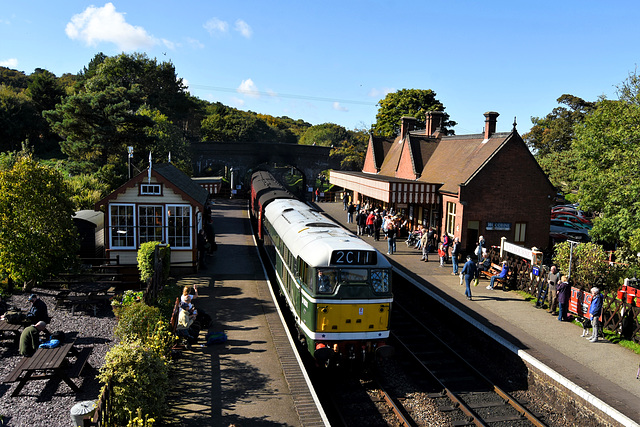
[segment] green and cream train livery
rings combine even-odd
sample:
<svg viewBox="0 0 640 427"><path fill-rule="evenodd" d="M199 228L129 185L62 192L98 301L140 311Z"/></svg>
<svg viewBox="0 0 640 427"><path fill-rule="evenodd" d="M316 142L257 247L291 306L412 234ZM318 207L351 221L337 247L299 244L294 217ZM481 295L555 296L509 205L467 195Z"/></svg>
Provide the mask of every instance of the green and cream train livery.
<svg viewBox="0 0 640 427"><path fill-rule="evenodd" d="M386 357L394 351L388 344L390 312L393 299L391 278L392 270L388 260L373 247L299 200L288 198L272 200L265 204L263 216L264 246L277 275L279 286L295 319L298 337L321 365L328 366L342 363L346 360L367 363L376 356Z"/></svg>

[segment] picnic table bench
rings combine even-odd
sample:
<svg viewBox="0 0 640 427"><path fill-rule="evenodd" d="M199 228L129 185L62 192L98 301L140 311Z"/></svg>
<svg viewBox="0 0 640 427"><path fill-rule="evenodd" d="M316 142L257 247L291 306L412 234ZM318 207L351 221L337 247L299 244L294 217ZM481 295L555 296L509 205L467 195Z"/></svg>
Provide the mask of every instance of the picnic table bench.
<svg viewBox="0 0 640 427"><path fill-rule="evenodd" d="M70 379L80 376L85 366L88 366L88 359L92 349L91 347L85 347L81 349L75 348L75 339L73 342L65 343L58 347L54 348L38 348L34 354L30 357L23 357L18 364L7 377L3 379L4 383L19 382L11 396L17 397L28 381L56 378L65 382L71 389L77 393L81 389ZM72 363L68 358L76 358Z"/></svg>
<svg viewBox="0 0 640 427"><path fill-rule="evenodd" d="M13 339L17 344L19 341L23 325L19 324L14 324L10 323L5 320L0 320L0 335L5 336L5 333L9 335L11 339Z"/></svg>
<svg viewBox="0 0 640 427"><path fill-rule="evenodd" d="M481 271L480 273L488 279L490 280L492 276L498 275L502 271L502 266L498 264L492 263L490 269L487 271ZM499 284L505 289L505 285L508 285L511 281L513 277L513 272L510 268L505 278L496 278L493 285Z"/></svg>
<svg viewBox="0 0 640 427"><path fill-rule="evenodd" d="M93 307L94 317L97 313L98 305L108 301L110 297L109 293L116 290L111 286L113 281L106 281L104 282L92 282L74 283L69 285L69 289L60 290L56 295L56 309L63 305L69 305L71 308L71 314L73 315L78 307L85 306Z"/></svg>

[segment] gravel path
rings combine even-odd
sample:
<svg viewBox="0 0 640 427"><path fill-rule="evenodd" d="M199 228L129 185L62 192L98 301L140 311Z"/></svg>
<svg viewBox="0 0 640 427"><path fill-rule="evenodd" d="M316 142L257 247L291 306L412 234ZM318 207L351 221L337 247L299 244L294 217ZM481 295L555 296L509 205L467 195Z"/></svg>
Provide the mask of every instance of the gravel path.
<svg viewBox="0 0 640 427"><path fill-rule="evenodd" d="M35 289L35 291L47 305L52 321L47 327L50 332L64 331L67 337L76 337L77 347L92 346L93 350L88 361L92 368L86 366L82 376L73 380L82 390L77 394L72 391L66 383L55 379L32 381L25 386L18 397L10 397L17 383L4 384L0 382L0 426L45 426L50 427L71 426L70 409L78 402L97 399L101 386L95 377L98 368L103 365L105 354L115 344L113 333L116 321L108 304L100 306L94 318L92 309L78 311L72 316L70 310L55 310L55 299L47 294L45 290ZM20 361L17 345L10 339L2 339L0 343L0 379L5 378ZM27 310L30 305L27 301L27 295L14 295L9 300L7 304Z"/></svg>

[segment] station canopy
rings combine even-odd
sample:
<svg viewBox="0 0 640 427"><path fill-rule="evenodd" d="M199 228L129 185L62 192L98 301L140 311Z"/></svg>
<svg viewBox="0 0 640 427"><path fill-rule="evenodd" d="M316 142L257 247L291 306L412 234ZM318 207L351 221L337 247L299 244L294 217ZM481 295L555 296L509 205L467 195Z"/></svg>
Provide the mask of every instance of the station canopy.
<svg viewBox="0 0 640 427"><path fill-rule="evenodd" d="M330 170L329 182L332 184L387 203L414 204L437 204L437 194L439 187L443 184L438 184L415 181L405 179L360 172Z"/></svg>

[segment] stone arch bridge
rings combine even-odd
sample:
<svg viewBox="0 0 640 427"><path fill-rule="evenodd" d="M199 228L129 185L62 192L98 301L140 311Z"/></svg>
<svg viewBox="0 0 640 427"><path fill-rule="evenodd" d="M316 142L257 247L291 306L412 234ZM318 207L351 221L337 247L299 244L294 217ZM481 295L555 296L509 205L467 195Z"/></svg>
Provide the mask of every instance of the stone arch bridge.
<svg viewBox="0 0 640 427"><path fill-rule="evenodd" d="M339 169L339 161L330 158L330 147L278 143L261 143L257 142L251 143L228 143L214 142L212 143L196 143L191 145L194 176L206 176L208 169L218 170L225 169L233 169L235 178L237 183L247 183L249 178L248 174L254 171L260 166L269 165L288 166L296 168L304 176L304 184L313 182L320 172L327 169Z"/></svg>

